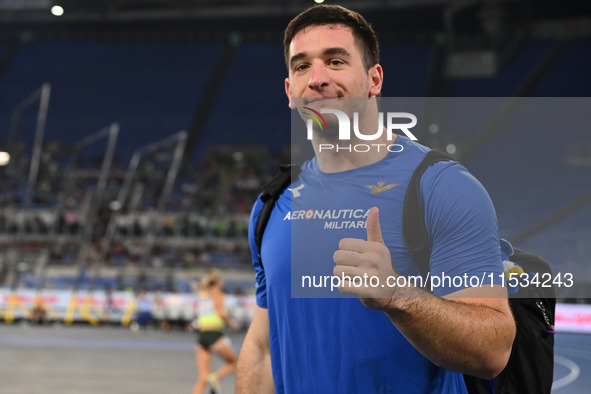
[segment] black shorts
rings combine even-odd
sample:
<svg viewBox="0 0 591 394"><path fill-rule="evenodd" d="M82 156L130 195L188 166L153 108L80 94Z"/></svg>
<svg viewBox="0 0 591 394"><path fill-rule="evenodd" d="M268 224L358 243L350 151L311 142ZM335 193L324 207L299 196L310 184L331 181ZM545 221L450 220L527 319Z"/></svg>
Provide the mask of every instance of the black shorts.
<svg viewBox="0 0 591 394"><path fill-rule="evenodd" d="M218 340L224 336L224 333L220 331L200 331L197 335L197 343L207 350Z"/></svg>

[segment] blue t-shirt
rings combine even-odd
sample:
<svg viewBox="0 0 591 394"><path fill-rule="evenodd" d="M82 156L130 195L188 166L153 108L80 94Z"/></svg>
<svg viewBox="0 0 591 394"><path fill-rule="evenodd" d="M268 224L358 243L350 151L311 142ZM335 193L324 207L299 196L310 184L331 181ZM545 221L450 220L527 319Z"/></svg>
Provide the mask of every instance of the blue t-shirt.
<svg viewBox="0 0 591 394"><path fill-rule="evenodd" d="M277 393L467 393L462 375L436 366L419 353L402 335L384 313L366 308L357 298L343 295L336 289L331 289L330 278L334 267L333 254L342 238L366 238L365 221L370 207L378 206L383 238L390 251L395 270L401 275L418 275L419 271L405 245L402 233L402 214L403 200L410 177L429 149L399 135L396 143L403 147L402 152L392 153L378 163L345 172L327 173L320 171L315 159L304 164L299 178L279 197L264 233L261 253L264 270L258 261L254 236L254 226L263 205L259 199L255 204L251 216L249 235L257 281L257 305L268 310L272 369ZM476 179L460 164L453 162L439 162L430 167L421 178L421 190L432 251L430 265L431 275L473 276L485 279L484 283L500 283L502 268L496 216L488 194ZM445 295L465 286L433 288L436 294Z"/></svg>

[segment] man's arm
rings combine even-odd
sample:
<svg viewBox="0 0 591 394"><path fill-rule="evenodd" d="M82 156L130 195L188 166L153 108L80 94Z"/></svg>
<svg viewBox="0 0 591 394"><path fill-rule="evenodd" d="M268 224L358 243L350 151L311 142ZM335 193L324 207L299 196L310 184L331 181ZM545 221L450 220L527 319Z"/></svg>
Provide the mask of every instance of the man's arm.
<svg viewBox="0 0 591 394"><path fill-rule="evenodd" d="M431 295L420 289L404 289L402 296L411 298L396 298L387 303L382 309L392 322L417 350L438 366L448 369L487 379L494 378L503 370L509 358L515 333L515 324L506 297L506 290L497 285L493 289L497 298L491 294L491 289L486 290L473 288L465 290L473 292L470 296L462 295L464 289L449 296L458 298L439 298ZM474 298L479 292L486 293L484 298Z"/></svg>
<svg viewBox="0 0 591 394"><path fill-rule="evenodd" d="M437 365L452 370L483 378L491 378L499 374L507 363L515 334L515 324L508 304L506 290L500 286L469 288L455 292L444 298L437 297L419 288L410 286L404 287L384 287L368 288L348 287L341 285L340 291L358 296L367 307L384 312L404 336L427 358ZM367 241L359 239L343 239L334 255L336 265L333 273L337 276L378 276L381 283L387 283L387 278L398 276L392 265L390 254L382 239L377 208L372 208L367 219Z"/></svg>
<svg viewBox="0 0 591 394"><path fill-rule="evenodd" d="M252 322L246 336L238 358L236 381L236 394L263 393L275 393L271 367L271 363L269 337L269 326L268 313L266 309L256 306Z"/></svg>

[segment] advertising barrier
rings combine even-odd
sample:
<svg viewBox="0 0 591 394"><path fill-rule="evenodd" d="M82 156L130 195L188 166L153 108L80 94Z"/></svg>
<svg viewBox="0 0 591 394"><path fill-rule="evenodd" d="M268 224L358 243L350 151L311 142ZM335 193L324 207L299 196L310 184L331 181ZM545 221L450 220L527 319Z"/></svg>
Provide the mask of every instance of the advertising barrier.
<svg viewBox="0 0 591 394"><path fill-rule="evenodd" d="M129 325L134 319L138 310L137 296L133 292L123 291L108 293L104 291L84 292L77 292L61 290L48 290L44 291L0 289L0 320L9 323L22 320L33 320L42 316L48 321L61 322L68 324L81 322L96 325L103 323L111 323ZM177 321L189 323L195 319L199 301L196 295L189 293L159 293L153 292L146 295L154 320L167 321ZM591 333L591 305L558 303L556 307L555 327L557 332ZM252 318L256 302L253 295L240 296L226 295L226 306L231 317L243 328L247 328Z"/></svg>
<svg viewBox="0 0 591 394"><path fill-rule="evenodd" d="M97 325L103 323L119 323L123 325L129 325L134 319L138 310L137 296L133 292L125 291L108 292L102 291L78 292L62 290L44 290L46 291L0 289L0 320L9 323L22 320L43 320L71 324L75 322L81 322ZM146 299L155 320L170 321L177 321L189 323L195 319L199 301L196 295L189 293L177 293L153 292L146 295ZM226 305L230 316L242 327L248 326L254 312L255 296L242 296L226 295Z"/></svg>

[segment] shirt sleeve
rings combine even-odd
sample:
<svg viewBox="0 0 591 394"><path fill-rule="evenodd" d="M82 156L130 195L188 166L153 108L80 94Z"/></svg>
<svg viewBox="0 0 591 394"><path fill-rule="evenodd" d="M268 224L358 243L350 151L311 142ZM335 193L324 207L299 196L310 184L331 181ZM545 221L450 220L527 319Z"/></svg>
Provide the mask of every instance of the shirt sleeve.
<svg viewBox="0 0 591 394"><path fill-rule="evenodd" d="M264 204L260 199L257 199L253 207L249 221L248 234L249 243L252 257L252 262L256 275L256 300L257 306L267 309L267 302L266 279L265 273L263 267L262 267L258 257L258 250L255 239L255 229L258 218Z"/></svg>
<svg viewBox="0 0 591 394"><path fill-rule="evenodd" d="M425 213L425 219L431 244L430 269L434 293L441 296L465 288L488 284L502 284L503 273L496 213L492 201L482 184L461 165L454 162L439 162L430 167L421 179L421 190Z"/></svg>

